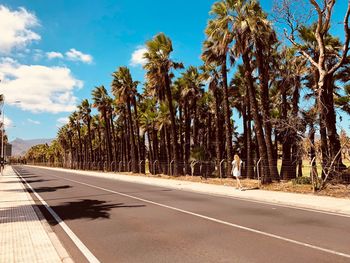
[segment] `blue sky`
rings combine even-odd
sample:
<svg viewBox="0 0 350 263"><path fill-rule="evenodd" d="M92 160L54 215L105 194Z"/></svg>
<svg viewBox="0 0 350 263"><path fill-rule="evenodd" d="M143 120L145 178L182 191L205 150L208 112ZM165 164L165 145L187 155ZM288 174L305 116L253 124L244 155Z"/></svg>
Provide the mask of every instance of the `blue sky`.
<svg viewBox="0 0 350 263"><path fill-rule="evenodd" d="M121 0L117 1L107 0L59 0L55 1L39 0L34 1L26 0L6 0L0 2L0 36L8 36L7 42L0 38L0 80L0 93L4 92L8 103L20 100L20 104L6 105L5 113L9 123L7 128L10 140L18 137L26 139L55 137L58 128L71 111L74 105L78 103L84 98L90 98L91 89L98 85L105 85L108 89L111 81L111 73L119 66L125 65L129 66L135 80L143 80L144 72L140 65L132 65L131 59L134 52L142 47L144 43L159 32L164 32L172 39L174 48L173 59L182 62L187 66L200 64L201 45L204 39L204 29L209 17L208 12L214 1L203 0L193 1L184 0L170 1L157 0L151 1L142 0L136 1ZM335 12L335 21L341 21L344 11L342 4L343 0L339 0ZM22 38L14 38L9 31L11 27L21 33ZM267 11L271 10L271 1L261 1L263 8ZM341 33L341 27L337 26L335 33Z"/></svg>

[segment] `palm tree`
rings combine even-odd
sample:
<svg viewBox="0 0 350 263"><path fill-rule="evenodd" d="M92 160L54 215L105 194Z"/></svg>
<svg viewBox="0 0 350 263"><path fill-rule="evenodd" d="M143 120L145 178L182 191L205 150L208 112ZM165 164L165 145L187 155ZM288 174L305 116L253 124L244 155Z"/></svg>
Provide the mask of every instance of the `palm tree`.
<svg viewBox="0 0 350 263"><path fill-rule="evenodd" d="M246 5L245 9L248 23L250 28L250 36L253 41L255 48L255 55L259 77L259 82L263 122L265 133L265 139L267 150L270 174L273 179L279 179L277 167L277 160L274 154L272 139L272 120L270 114L269 83L270 83L269 78L272 73L271 70L274 59L273 53L276 48L277 40L276 34L267 18L267 15L262 10L261 6L257 2L253 1Z"/></svg>
<svg viewBox="0 0 350 263"><path fill-rule="evenodd" d="M209 82L209 92L211 92L213 97L213 103L215 122L215 147L216 165L216 169L218 173L220 168L219 168L222 157L222 138L223 122L221 102L222 100L222 90L220 87L220 74L217 69L214 65L204 65L202 68L202 76L201 74L202 79Z"/></svg>
<svg viewBox="0 0 350 263"><path fill-rule="evenodd" d="M145 140L145 147L147 151L150 168L151 173L156 173L153 170L153 164L155 160L159 161L158 137L157 132L158 134L157 123L157 113L155 110L156 106L156 102L154 98L147 97L143 97L143 98L139 104L140 110L139 116L140 130L143 133L147 136L147 144Z"/></svg>
<svg viewBox="0 0 350 263"><path fill-rule="evenodd" d="M78 111L84 123L87 127L88 134L88 138L89 152L90 150L88 162L92 162L94 159L93 149L92 142L91 123L91 118L92 120L91 113L91 106L88 100L86 99L84 99L78 107Z"/></svg>
<svg viewBox="0 0 350 263"><path fill-rule="evenodd" d="M228 167L226 173L228 177L231 177L232 147L232 137L231 114L229 105L228 86L227 73L228 69L227 64L228 55L233 41L233 35L231 30L232 26L232 12L234 5L234 1L228 0L213 3L210 13L213 17L209 22L205 31L208 39L204 43L204 50L202 54L202 58L206 65L214 64L220 67L221 79L223 94L223 103L225 126L226 147L226 151Z"/></svg>
<svg viewBox="0 0 350 263"><path fill-rule="evenodd" d="M243 142L244 146L243 147L242 156L245 161L245 175L249 178L253 178L254 174L253 153L251 121L252 120L251 115L251 111L250 102L247 90L247 82L245 78L245 69L243 65L239 65L235 74L230 84L234 89L234 100L232 101L233 105L238 111L241 115L243 120Z"/></svg>
<svg viewBox="0 0 350 263"><path fill-rule="evenodd" d="M112 74L113 78L112 85L112 91L113 95L117 98L117 103L122 103L120 104L126 103L127 107L129 125L130 129L131 148L132 172L138 172L138 165L139 161L140 147L137 148L136 144L134 127L137 127L136 133L137 141L138 146L140 144L138 125L135 125L133 120L131 107L133 106L135 112L136 108L136 88L139 82L133 80L130 73L129 69L126 67L120 67Z"/></svg>
<svg viewBox="0 0 350 263"><path fill-rule="evenodd" d="M93 107L97 108L101 115L104 121L105 127L105 135L107 151L107 160L110 164L113 158L111 136L110 119L108 116L111 110L112 99L110 97L107 92L107 91L104 86L99 86L92 90Z"/></svg>
<svg viewBox="0 0 350 263"><path fill-rule="evenodd" d="M164 33L160 33L151 40L146 42L146 46L147 50L143 57L148 61L143 67L147 70L146 77L151 86L159 86L160 91L158 92L165 94L168 104L170 115L171 126L172 152L172 156L174 159L174 168L175 174L180 174L179 163L179 153L178 138L176 124L176 113L174 109L171 88L171 75L170 70L183 67L182 64L176 63L170 59L170 55L173 50L171 40Z"/></svg>
<svg viewBox="0 0 350 263"><path fill-rule="evenodd" d="M81 131L81 127L80 120L81 122L80 116L81 118L80 114L76 111L74 111L69 117L69 124L74 134L75 131L78 137L78 149L77 156L78 168L82 168L83 163L82 144Z"/></svg>

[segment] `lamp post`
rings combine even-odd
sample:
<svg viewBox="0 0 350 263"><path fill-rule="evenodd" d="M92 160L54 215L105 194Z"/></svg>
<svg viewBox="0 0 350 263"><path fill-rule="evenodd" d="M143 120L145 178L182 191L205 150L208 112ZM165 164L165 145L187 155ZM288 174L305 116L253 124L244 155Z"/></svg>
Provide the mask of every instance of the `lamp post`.
<svg viewBox="0 0 350 263"><path fill-rule="evenodd" d="M3 94L1 94L0 97L0 102L2 118L2 131L1 148L1 175L3 175L4 163L4 102L5 98Z"/></svg>
<svg viewBox="0 0 350 263"><path fill-rule="evenodd" d="M0 103L2 119L2 130L1 147L1 175L3 175L4 166L5 162L5 158L4 141L4 134L5 130L4 127L5 125L4 120L5 122L4 115L5 102L5 98L4 94L0 94ZM12 103L20 103L20 101L15 101Z"/></svg>

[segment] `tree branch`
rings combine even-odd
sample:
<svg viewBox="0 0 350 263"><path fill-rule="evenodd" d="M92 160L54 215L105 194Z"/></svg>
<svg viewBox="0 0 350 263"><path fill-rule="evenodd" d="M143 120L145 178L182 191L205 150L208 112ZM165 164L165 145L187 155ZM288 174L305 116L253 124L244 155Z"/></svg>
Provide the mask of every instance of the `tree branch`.
<svg viewBox="0 0 350 263"><path fill-rule="evenodd" d="M305 52L300 44L296 43L294 39L292 38L294 37L289 36L285 30L285 35L290 42L296 47L297 47L302 55L310 61L310 63L312 63L317 69L321 69L320 68L317 62L306 52Z"/></svg>
<svg viewBox="0 0 350 263"><path fill-rule="evenodd" d="M350 0L348 2L348 6L347 11L344 18L344 24L345 40L344 45L342 49L343 50L341 58L338 62L338 63L333 66L329 72L331 74L332 74L341 67L344 62L345 62L349 48L350 40L350 30L349 26L350 8Z"/></svg>
<svg viewBox="0 0 350 263"><path fill-rule="evenodd" d="M323 33L325 32L321 32L323 28L322 29L323 23L323 16L325 9L323 11L318 4L315 0L310 0L310 2L315 8L318 14L318 18L317 25L315 33L315 37L318 43L319 49L319 55L318 64L322 70L324 68L325 56L325 47L323 37Z"/></svg>

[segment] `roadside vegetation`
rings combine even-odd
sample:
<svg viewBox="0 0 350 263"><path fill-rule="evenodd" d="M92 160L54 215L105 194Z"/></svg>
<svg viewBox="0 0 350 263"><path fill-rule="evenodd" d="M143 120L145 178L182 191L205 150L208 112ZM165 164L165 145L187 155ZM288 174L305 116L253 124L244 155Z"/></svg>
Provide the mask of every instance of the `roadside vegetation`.
<svg viewBox="0 0 350 263"><path fill-rule="evenodd" d="M92 88L91 98L83 100L69 117L69 122L59 129L56 140L50 145L38 145L30 149L25 158L26 163L41 163L77 169L90 169L125 172L159 174L175 176L199 175L205 178L230 178L233 155L238 154L243 161L242 177L253 180L259 179L264 187L280 181L300 183L304 179L315 192L324 189L329 182L346 184L350 182L349 160L350 140L341 128L342 124L339 113L348 118L350 113L350 62L349 49L350 31L349 26L350 2L330 0L324 1L307 0L301 1L277 0L273 13L268 14L263 11L258 1L246 0L223 0L214 3L210 11L210 17L205 32L206 37L202 47L202 65L198 67L184 64L172 57L173 47L171 39L161 32L145 43L146 51L144 55L146 62L143 66L146 73L144 83L134 80L128 68L122 65L111 73L112 79L110 87L99 86ZM342 22L332 20L335 4L343 6L344 17ZM341 36L332 35L334 25L340 30ZM237 126L243 127L243 133L238 132Z"/></svg>

